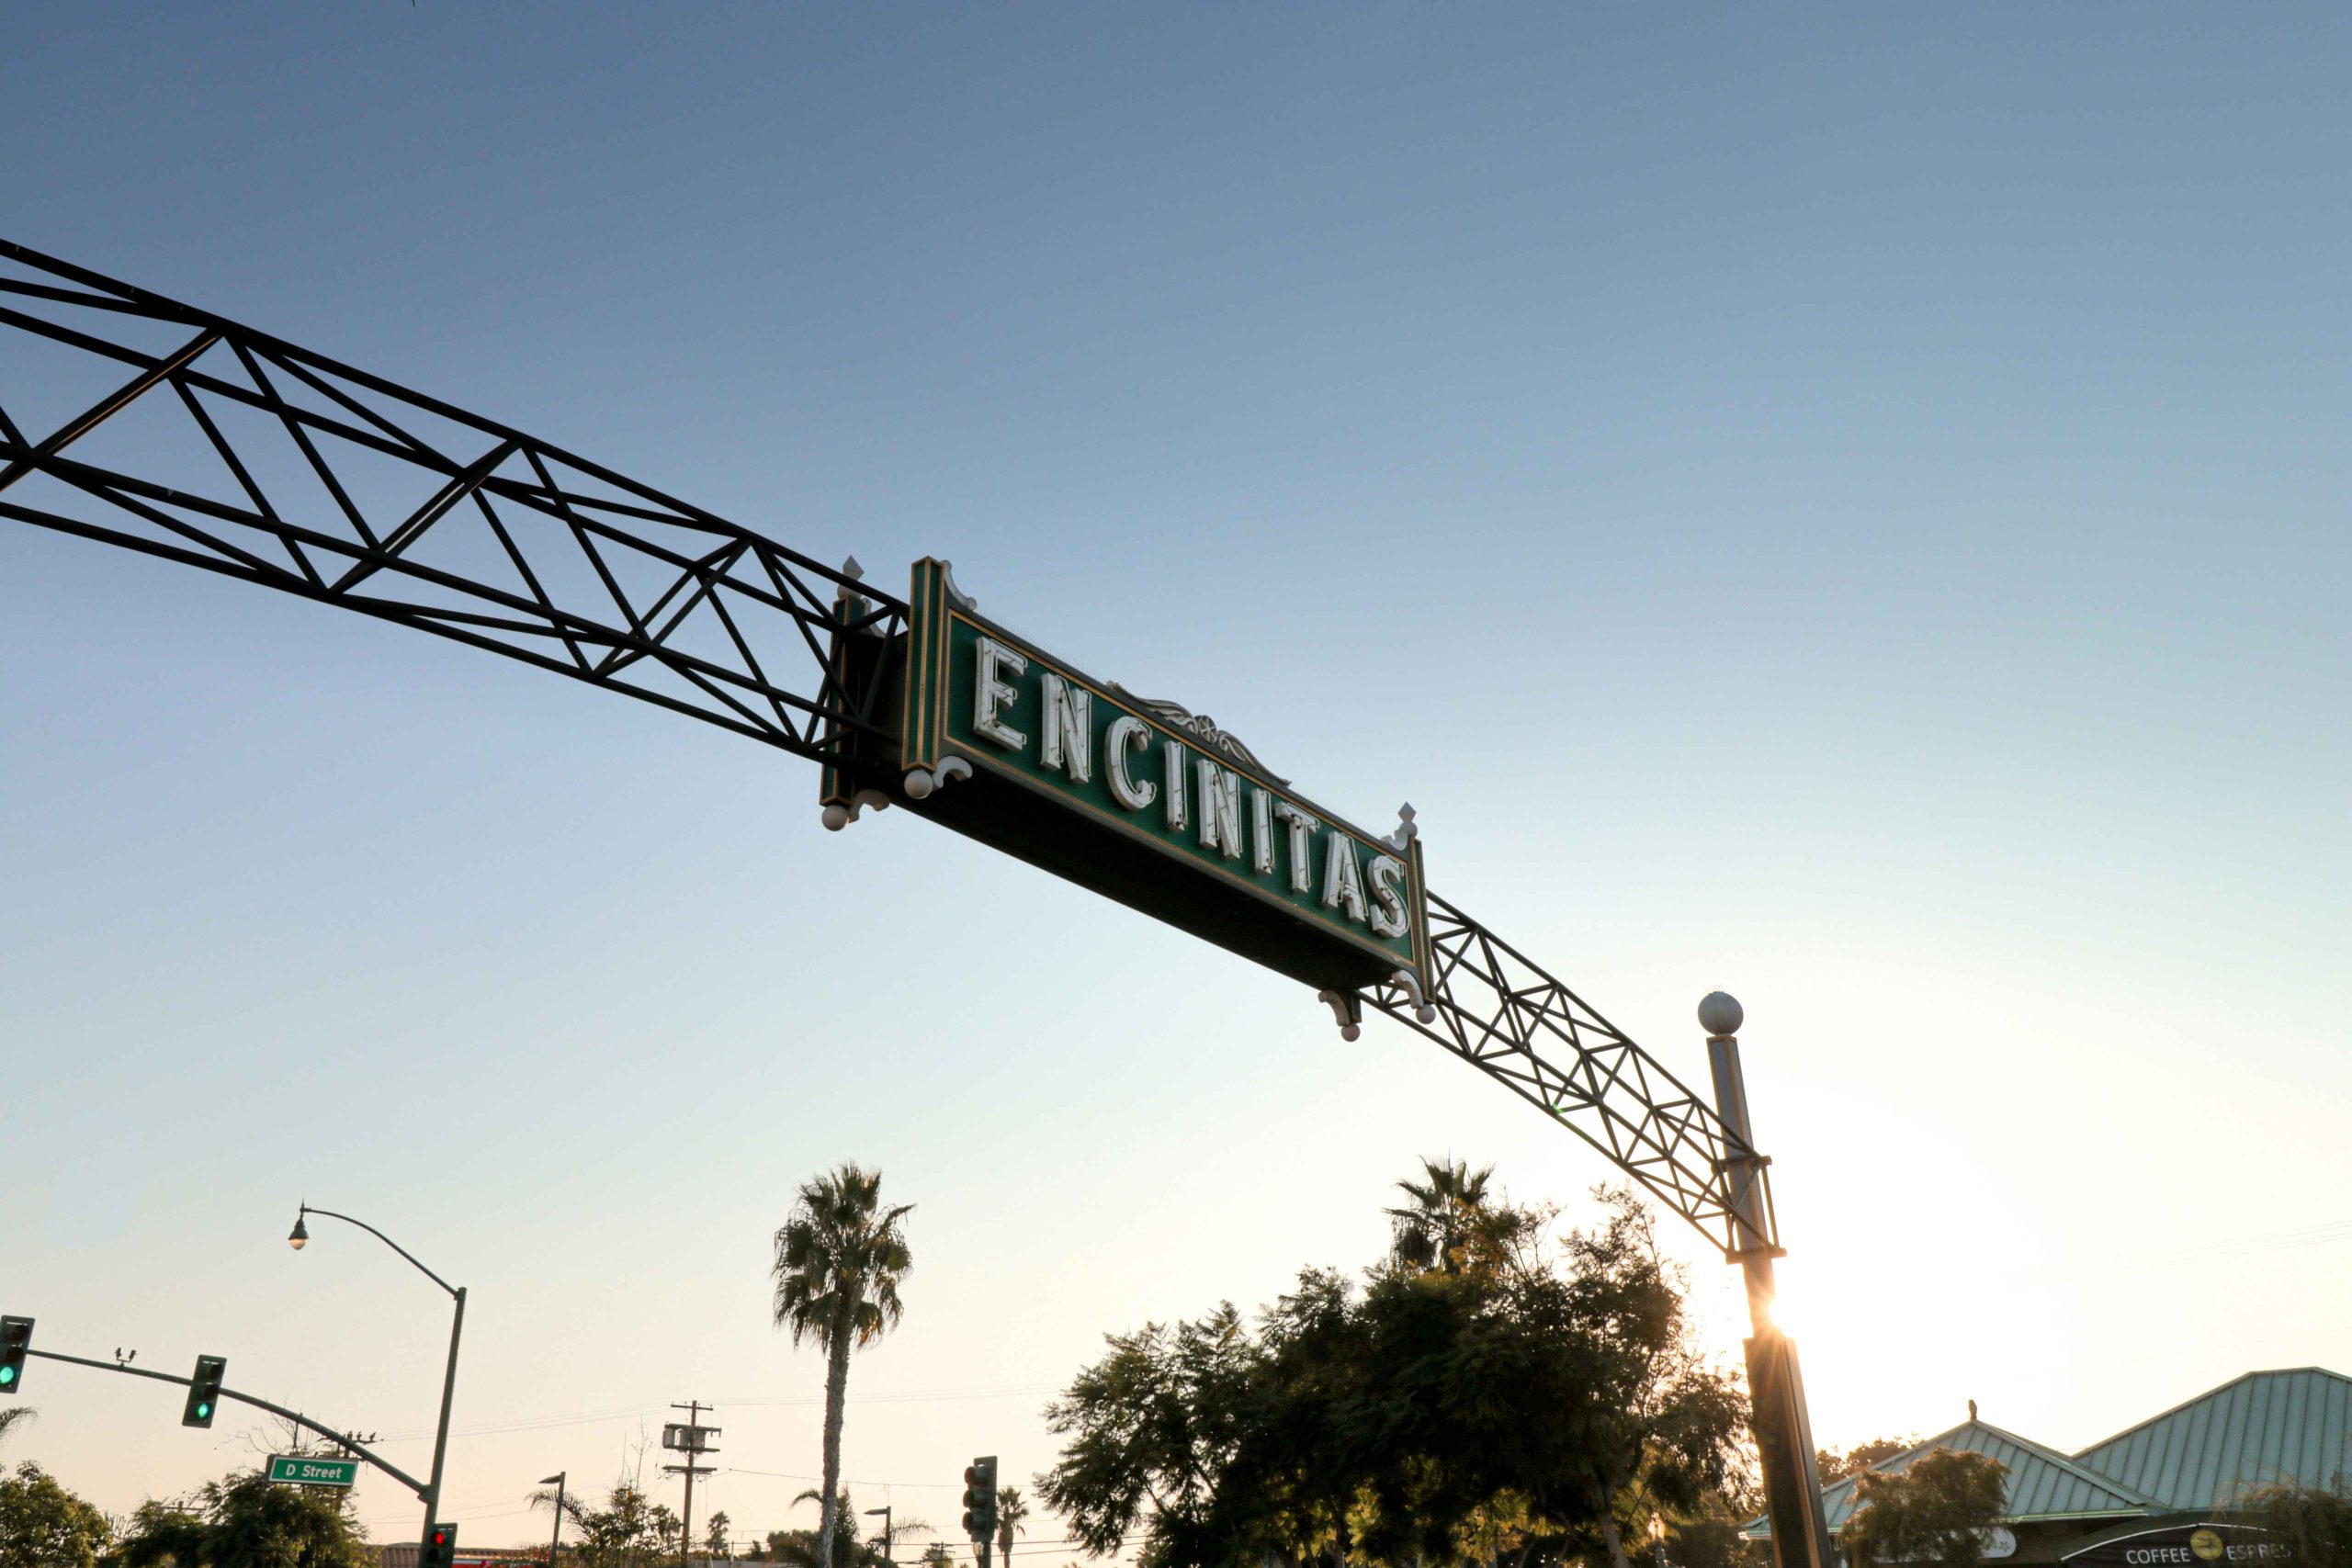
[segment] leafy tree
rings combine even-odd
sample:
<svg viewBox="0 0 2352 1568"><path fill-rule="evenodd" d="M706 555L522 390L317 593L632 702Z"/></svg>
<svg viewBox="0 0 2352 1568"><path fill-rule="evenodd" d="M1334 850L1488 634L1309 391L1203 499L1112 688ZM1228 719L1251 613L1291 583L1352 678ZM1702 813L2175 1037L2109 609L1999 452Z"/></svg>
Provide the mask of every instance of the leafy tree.
<svg viewBox="0 0 2352 1568"><path fill-rule="evenodd" d="M1711 1493L1694 1512L1668 1523L1663 1547L1667 1560L1677 1568L1768 1568L1773 1559L1769 1542L1749 1540L1741 1533L1747 1520L1754 1516L1745 1491Z"/></svg>
<svg viewBox="0 0 2352 1568"><path fill-rule="evenodd" d="M573 1540L567 1547L575 1568L641 1568L664 1557L660 1520L669 1510L651 1505L642 1489L628 1478L615 1482L601 1508L579 1493L566 1493L562 1498L563 1516L572 1528ZM533 1506L554 1506L557 1495L551 1488L533 1494Z"/></svg>
<svg viewBox="0 0 2352 1568"><path fill-rule="evenodd" d="M116 1568L165 1568L174 1564L195 1568L204 1561L206 1525L191 1503L167 1502L150 1498L137 1506L108 1562Z"/></svg>
<svg viewBox="0 0 2352 1568"><path fill-rule="evenodd" d="M1861 1443L1848 1450L1823 1449L1816 1451L1816 1468L1820 1482L1826 1485L1868 1470L1879 1463L1908 1450L1917 1445L1917 1438L1882 1438Z"/></svg>
<svg viewBox="0 0 2352 1568"><path fill-rule="evenodd" d="M885 1568L887 1548L880 1543L863 1541L857 1538L856 1522L860 1517L851 1494L844 1488L833 1498L833 1506L828 1512L834 1529L833 1550L829 1557L819 1551L820 1534L813 1530L775 1532L769 1537L773 1560L794 1568L823 1568L828 1560L838 1568ZM822 1495L811 1487L795 1495L794 1506L808 1501L823 1501ZM894 1536L909 1529L928 1528L911 1520L893 1529Z"/></svg>
<svg viewBox="0 0 2352 1568"><path fill-rule="evenodd" d="M351 1514L347 1492L273 1484L263 1471L251 1471L207 1483L187 1506L146 1501L136 1512L113 1561L124 1568L374 1568L376 1556Z"/></svg>
<svg viewBox="0 0 2352 1568"><path fill-rule="evenodd" d="M1136 1532L1153 1568L1223 1568L1232 1563L1423 1564L1609 1559L1624 1568L1627 1529L1731 1510L1720 1495L1744 1484L1740 1387L1699 1357L1682 1315L1679 1277L1657 1260L1645 1212L1626 1194L1607 1194L1608 1222L1549 1258L1541 1239L1544 1213L1509 1208L1491 1196L1484 1173L1424 1162L1432 1243L1393 1249L1360 1291L1337 1272L1310 1270L1251 1326L1227 1303L1201 1320L1109 1337L1110 1354L1082 1371L1046 1414L1065 1450L1038 1489L1090 1554L1117 1551Z"/></svg>
<svg viewBox="0 0 2352 1568"><path fill-rule="evenodd" d="M1065 1394L1046 1406L1049 1430L1071 1438L1057 1466L1037 1483L1045 1502L1066 1517L1073 1540L1095 1556L1118 1551L1127 1535L1143 1526L1157 1556L1171 1563L1197 1561L1217 1501L1216 1489L1238 1450L1260 1355L1229 1302L1196 1323L1148 1324L1134 1334L1106 1337L1112 1353L1080 1373Z"/></svg>
<svg viewBox="0 0 2352 1568"><path fill-rule="evenodd" d="M952 1549L944 1541L934 1541L928 1544L919 1562L921 1568L956 1568L956 1560Z"/></svg>
<svg viewBox="0 0 2352 1568"><path fill-rule="evenodd" d="M775 1235L773 1322L790 1330L794 1345L811 1338L827 1355L826 1401L822 1445L822 1516L817 1534L824 1548L819 1568L834 1568L841 1444L849 1356L896 1326L904 1312L898 1287L912 1264L902 1224L912 1205L882 1209L877 1199L880 1175L848 1162L801 1185L793 1213Z"/></svg>
<svg viewBox="0 0 2352 1568"><path fill-rule="evenodd" d="M658 1549L665 1558L679 1554L684 1529L683 1522L677 1513L663 1504L655 1504L650 1511L649 1518Z"/></svg>
<svg viewBox="0 0 2352 1568"><path fill-rule="evenodd" d="M1007 1484L999 1487L997 1493L998 1527L996 1539L1003 1562L1009 1564L1016 1533L1026 1533L1021 1523L1028 1517L1029 1509L1017 1486Z"/></svg>
<svg viewBox="0 0 2352 1568"><path fill-rule="evenodd" d="M1589 1499L1611 1568L1630 1568L1625 1541L1656 1517L1690 1517L1711 1493L1740 1484L1747 1401L1736 1380L1709 1364L1691 1337L1683 1313L1685 1280L1657 1253L1653 1215L1626 1188L1597 1189L1606 1217L1597 1228L1571 1235L1566 1251L1573 1320L1598 1359L1601 1395L1589 1439L1598 1486Z"/></svg>
<svg viewBox="0 0 2352 1568"><path fill-rule="evenodd" d="M2352 1568L2352 1481L2340 1472L2330 1483L2308 1485L2283 1483L2257 1488L2240 1501L2248 1522L2271 1532L2298 1568Z"/></svg>
<svg viewBox="0 0 2352 1568"><path fill-rule="evenodd" d="M26 1461L11 1474L0 1472L0 1568L94 1568L99 1555L107 1546L112 1533L107 1519L98 1510L60 1484L35 1463Z"/></svg>
<svg viewBox="0 0 2352 1568"><path fill-rule="evenodd" d="M708 1520L706 1545L707 1554L715 1559L728 1559L729 1555L728 1534L731 1521L724 1510L713 1512Z"/></svg>
<svg viewBox="0 0 2352 1568"><path fill-rule="evenodd" d="M1899 1472L1868 1471L1857 1482L1857 1510L1844 1531L1845 1545L1859 1568L1863 1564L1923 1563L1940 1568L1977 1568L1984 1561L1981 1532L1996 1523L2004 1512L2006 1467L1984 1454L1940 1449L1919 1457Z"/></svg>

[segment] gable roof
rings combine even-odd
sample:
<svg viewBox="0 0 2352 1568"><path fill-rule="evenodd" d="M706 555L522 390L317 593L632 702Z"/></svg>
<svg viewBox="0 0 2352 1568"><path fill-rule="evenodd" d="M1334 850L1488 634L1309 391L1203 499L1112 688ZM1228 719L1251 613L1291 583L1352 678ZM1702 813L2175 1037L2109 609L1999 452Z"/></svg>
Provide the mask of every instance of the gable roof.
<svg viewBox="0 0 2352 1568"><path fill-rule="evenodd" d="M1982 1421L1973 1419L1876 1464L1867 1473L1898 1473L1929 1452L1944 1450L1984 1454L2006 1466L2004 1520L2009 1522L2143 1515L2154 1510L2154 1500L2056 1451ZM1825 1515L1832 1534L1840 1532L1854 1510L1859 1474L1825 1486L1822 1495ZM1769 1523L1758 1520L1743 1532L1756 1539L1770 1538Z"/></svg>
<svg viewBox="0 0 2352 1568"><path fill-rule="evenodd" d="M2202 1509L2222 1505L2249 1486L2284 1481L2322 1485L2352 1472L2352 1378L2316 1367L2249 1372L2078 1452L2074 1461L2176 1509Z"/></svg>

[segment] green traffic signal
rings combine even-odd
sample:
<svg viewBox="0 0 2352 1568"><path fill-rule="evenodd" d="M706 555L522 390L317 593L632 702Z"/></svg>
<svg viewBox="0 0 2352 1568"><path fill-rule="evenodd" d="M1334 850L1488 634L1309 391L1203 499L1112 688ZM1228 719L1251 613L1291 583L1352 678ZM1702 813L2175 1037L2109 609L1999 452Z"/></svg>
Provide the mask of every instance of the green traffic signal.
<svg viewBox="0 0 2352 1568"><path fill-rule="evenodd" d="M189 1392L183 1412L183 1425L208 1428L211 1424L225 1372L225 1359L215 1356L198 1356L193 1377L189 1381Z"/></svg>
<svg viewBox="0 0 2352 1568"><path fill-rule="evenodd" d="M18 1393L22 1371L28 1355L33 1323L31 1317L0 1316L0 1394L13 1395Z"/></svg>

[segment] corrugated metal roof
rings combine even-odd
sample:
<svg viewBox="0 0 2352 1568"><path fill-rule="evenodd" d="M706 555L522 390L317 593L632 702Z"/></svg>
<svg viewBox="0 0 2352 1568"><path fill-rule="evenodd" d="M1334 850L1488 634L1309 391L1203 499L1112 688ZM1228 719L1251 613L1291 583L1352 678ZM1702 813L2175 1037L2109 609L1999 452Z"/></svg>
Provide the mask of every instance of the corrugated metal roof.
<svg viewBox="0 0 2352 1568"><path fill-rule="evenodd" d="M2222 1506L2247 1486L2282 1481L2318 1485L2352 1473L2352 1379L2316 1367L2252 1372L2078 1452L2075 1461L2177 1509L2192 1510Z"/></svg>
<svg viewBox="0 0 2352 1568"><path fill-rule="evenodd" d="M1985 1454L2006 1466L2005 1522L2143 1515L2151 1511L2154 1501L2062 1454L1984 1422L1973 1419L1872 1466L1871 1472L1899 1473L1928 1451L1949 1450ZM1854 1510L1858 1476L1843 1479L1822 1489L1824 1508L1831 1532L1839 1532ZM1751 1525L1746 1533L1758 1538L1769 1537L1769 1529Z"/></svg>

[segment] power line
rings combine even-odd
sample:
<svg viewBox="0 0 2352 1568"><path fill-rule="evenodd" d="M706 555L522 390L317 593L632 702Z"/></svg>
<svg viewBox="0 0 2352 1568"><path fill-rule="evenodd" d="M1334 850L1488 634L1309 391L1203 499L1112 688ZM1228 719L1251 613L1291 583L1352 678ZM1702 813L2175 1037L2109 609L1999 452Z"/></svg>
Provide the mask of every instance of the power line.
<svg viewBox="0 0 2352 1568"><path fill-rule="evenodd" d="M452 1436L475 1437L594 1424L651 1415L664 1408L659 1404L647 1404L560 1415L513 1417L453 1427ZM985 1389L899 1392L849 1397L848 1404L887 1404L976 1401L1057 1394L1062 1391L1053 1384ZM769 1407L819 1407L824 1404L823 1395L735 1397L722 1401L727 1404ZM428 1428L390 1433L381 1439L387 1442L419 1440L434 1435Z"/></svg>

